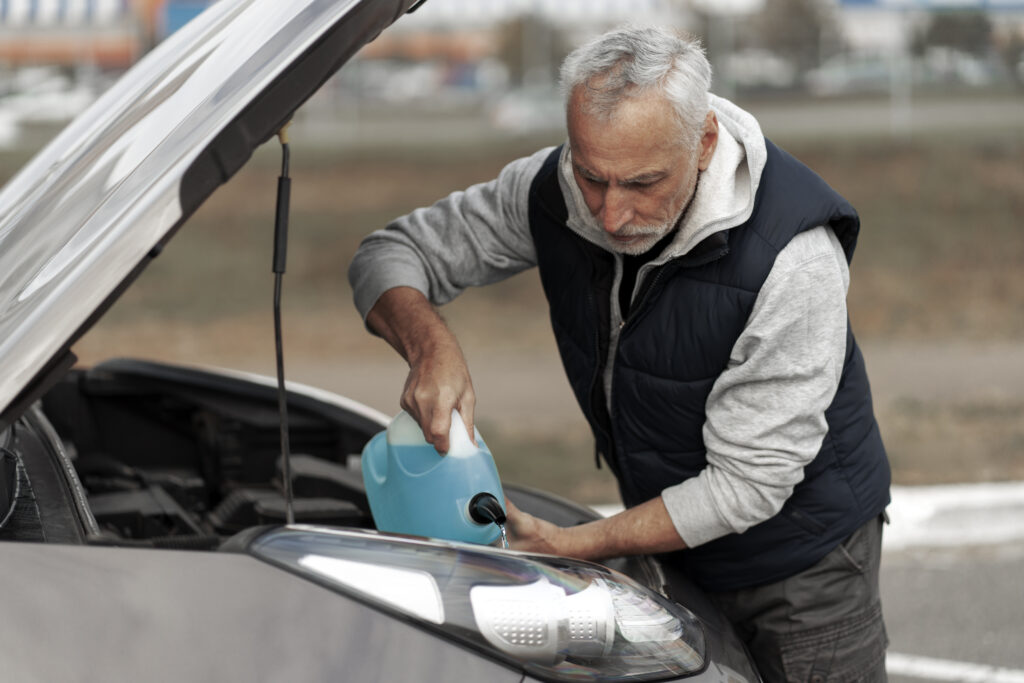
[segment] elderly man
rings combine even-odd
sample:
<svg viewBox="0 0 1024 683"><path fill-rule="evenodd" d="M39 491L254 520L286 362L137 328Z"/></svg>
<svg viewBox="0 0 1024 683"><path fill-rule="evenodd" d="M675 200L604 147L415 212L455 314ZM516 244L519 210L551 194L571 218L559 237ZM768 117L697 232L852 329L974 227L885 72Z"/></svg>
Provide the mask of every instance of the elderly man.
<svg viewBox="0 0 1024 683"><path fill-rule="evenodd" d="M568 143L510 163L497 177L404 217L365 239L349 271L357 305L371 330L385 338L411 365L400 404L417 419L429 441L445 452L451 410L456 407L471 426L475 401L470 374L457 342L433 308L456 297L465 286L488 284L530 267L538 266L559 350L573 391L591 427L599 455L617 476L626 510L610 518L571 528L559 528L511 507L509 517L516 548L593 559L651 552L705 588L745 637L766 680L884 680L885 633L878 594L881 517L889 499L889 466L873 413L863 360L848 325L845 298L859 221L854 209L814 173L766 140L753 116L710 93L710 68L699 46L659 29L626 28L599 37L570 54L561 69L567 109Z"/></svg>

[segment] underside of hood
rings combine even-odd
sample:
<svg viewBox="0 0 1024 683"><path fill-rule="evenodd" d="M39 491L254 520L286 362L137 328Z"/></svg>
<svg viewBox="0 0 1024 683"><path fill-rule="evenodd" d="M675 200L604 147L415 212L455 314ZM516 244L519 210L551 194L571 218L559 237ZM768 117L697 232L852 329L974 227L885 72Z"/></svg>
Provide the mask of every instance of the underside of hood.
<svg viewBox="0 0 1024 683"><path fill-rule="evenodd" d="M149 53L47 146L0 191L0 428L6 427L74 361L69 347L100 317L195 210L291 118L296 109L361 48L417 2L407 0L221 0Z"/></svg>

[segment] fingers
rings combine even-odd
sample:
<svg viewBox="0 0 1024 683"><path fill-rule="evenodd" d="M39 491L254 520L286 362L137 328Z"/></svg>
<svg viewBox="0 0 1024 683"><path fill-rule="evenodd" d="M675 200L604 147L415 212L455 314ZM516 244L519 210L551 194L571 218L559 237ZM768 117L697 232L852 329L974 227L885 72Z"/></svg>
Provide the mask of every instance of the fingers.
<svg viewBox="0 0 1024 683"><path fill-rule="evenodd" d="M430 409L425 421L420 423L428 442L432 444L438 452L445 454L450 450L451 408L446 408L439 404L433 404Z"/></svg>
<svg viewBox="0 0 1024 683"><path fill-rule="evenodd" d="M475 444L474 423L475 396L467 365L456 339L423 293L414 288L401 286L384 291L367 315L367 325L387 340L409 363L410 370L400 401L400 406L417 420L427 441L443 454L450 449L449 434L452 409L458 409L469 432L470 438Z"/></svg>
<svg viewBox="0 0 1024 683"><path fill-rule="evenodd" d="M510 533L515 537L520 537L520 540L530 537L534 531L536 518L529 514L521 510L516 506L506 497L505 499L506 515L506 525Z"/></svg>
<svg viewBox="0 0 1024 683"><path fill-rule="evenodd" d="M567 552L566 538L567 530L543 519L532 515L518 508L506 496L505 500L506 516L506 525L509 535L512 549L529 552L537 552L558 555L576 556Z"/></svg>
<svg viewBox="0 0 1024 683"><path fill-rule="evenodd" d="M420 426L426 441L432 445L439 453L447 453L450 447L449 436L451 425L451 406L455 404L453 400L442 400L435 396L425 395L424 392L405 391L400 402L401 407L415 419Z"/></svg>
<svg viewBox="0 0 1024 683"><path fill-rule="evenodd" d="M401 407L414 417L422 429L425 439L441 453L447 453L450 448L451 415L453 409L458 409L472 441L476 444L473 429L473 415L475 407L475 395L465 362L455 365L455 373L447 370L452 367L436 363L423 363L411 369L400 402Z"/></svg>

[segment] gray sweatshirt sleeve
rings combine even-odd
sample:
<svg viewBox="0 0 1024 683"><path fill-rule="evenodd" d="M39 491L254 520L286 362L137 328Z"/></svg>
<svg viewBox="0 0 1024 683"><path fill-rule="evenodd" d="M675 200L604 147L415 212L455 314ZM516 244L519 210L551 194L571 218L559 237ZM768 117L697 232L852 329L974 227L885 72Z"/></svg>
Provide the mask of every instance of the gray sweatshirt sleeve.
<svg viewBox="0 0 1024 683"><path fill-rule="evenodd" d="M364 319L384 291L399 286L410 286L424 293L433 304L441 305L455 298L467 287L497 282L536 264L536 257L528 223L528 196L531 183L551 148L508 164L494 180L453 193L430 207L418 209L366 237L355 254L348 273L357 309Z"/></svg>
<svg viewBox="0 0 1024 683"><path fill-rule="evenodd" d="M803 476L804 467L815 457L828 430L824 415L837 389L845 357L847 325L846 293L850 278L842 249L831 229L821 227L799 234L780 253L753 307L750 319L733 348L727 369L717 379L707 400L704 435L708 466L697 476L664 490L662 496L677 531L690 548L731 533L739 533L777 514Z"/></svg>

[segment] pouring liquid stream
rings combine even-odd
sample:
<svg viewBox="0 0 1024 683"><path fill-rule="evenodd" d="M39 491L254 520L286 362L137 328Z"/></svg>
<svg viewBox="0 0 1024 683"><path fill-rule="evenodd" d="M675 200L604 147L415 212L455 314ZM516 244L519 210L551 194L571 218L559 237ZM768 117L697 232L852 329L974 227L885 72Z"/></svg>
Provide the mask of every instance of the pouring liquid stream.
<svg viewBox="0 0 1024 683"><path fill-rule="evenodd" d="M501 536L501 545L503 549L510 549L510 545L508 539L508 537L505 525L502 523L496 523L500 530Z"/></svg>

